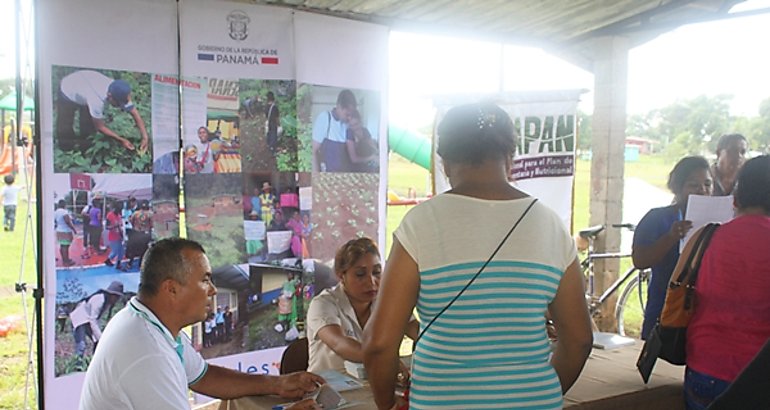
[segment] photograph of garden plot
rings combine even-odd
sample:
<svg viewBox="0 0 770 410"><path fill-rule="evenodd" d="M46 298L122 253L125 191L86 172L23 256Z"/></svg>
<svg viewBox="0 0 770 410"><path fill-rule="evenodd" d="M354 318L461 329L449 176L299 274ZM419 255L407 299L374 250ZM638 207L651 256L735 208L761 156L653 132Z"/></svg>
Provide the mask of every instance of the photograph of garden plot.
<svg viewBox="0 0 770 410"><path fill-rule="evenodd" d="M298 145L296 121L296 82L287 80L269 80L241 79L239 93L240 107L239 111L240 133L243 161L243 172L247 173L272 171L293 172L301 168L298 163Z"/></svg>
<svg viewBox="0 0 770 410"><path fill-rule="evenodd" d="M378 192L380 180L379 174L373 173L319 173L313 175L312 186L312 214L313 228L309 236L309 246L312 250L311 256L326 263L333 261L337 248L350 239L366 236L375 239L377 238L379 213L378 198Z"/></svg>
<svg viewBox="0 0 770 410"><path fill-rule="evenodd" d="M247 261L243 225L242 189L243 180L240 172L231 174L197 174L187 175L184 181L186 216L186 224L187 238L201 243L205 249L211 265L213 269Z"/></svg>
<svg viewBox="0 0 770 410"><path fill-rule="evenodd" d="M152 171L152 142L150 138L151 122L151 91L150 74L146 73L61 66L52 66L53 109L54 169L58 173L79 172L108 173L148 173Z"/></svg>

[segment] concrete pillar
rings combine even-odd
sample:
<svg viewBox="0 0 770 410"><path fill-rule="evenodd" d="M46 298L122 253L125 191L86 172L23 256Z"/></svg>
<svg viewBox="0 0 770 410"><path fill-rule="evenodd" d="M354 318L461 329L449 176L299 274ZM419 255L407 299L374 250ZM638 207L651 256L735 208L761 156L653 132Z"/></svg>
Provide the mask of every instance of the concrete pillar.
<svg viewBox="0 0 770 410"><path fill-rule="evenodd" d="M608 227L595 243L597 250L607 252L618 251L620 246L620 230L612 229L608 225L622 222L622 211L624 176L624 156L626 117L628 52L629 47L627 39L619 37L596 38L595 56L593 70L595 78L592 147L592 154L590 198L590 225L606 224ZM595 294L601 294L618 276L619 260L606 260L595 263ZM605 303L597 323L602 330L615 330L614 318L615 297Z"/></svg>

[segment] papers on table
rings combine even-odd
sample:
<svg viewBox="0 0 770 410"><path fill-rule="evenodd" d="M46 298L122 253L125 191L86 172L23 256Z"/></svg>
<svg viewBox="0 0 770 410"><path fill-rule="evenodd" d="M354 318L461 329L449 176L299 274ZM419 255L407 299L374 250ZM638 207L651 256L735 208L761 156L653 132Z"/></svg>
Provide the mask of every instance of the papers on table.
<svg viewBox="0 0 770 410"><path fill-rule="evenodd" d="M362 363L358 363L352 362L345 360L344 363L345 369L348 374L360 380L366 380L367 376L366 375L366 371Z"/></svg>
<svg viewBox="0 0 770 410"><path fill-rule="evenodd" d="M707 224L712 222L723 223L730 221L734 217L733 196L720 196L716 197L697 195L689 195L687 207L684 219L692 221L693 227L687 234L680 243L680 252L688 241L696 231Z"/></svg>
<svg viewBox="0 0 770 410"><path fill-rule="evenodd" d="M339 392L361 388L364 387L362 383L356 379L350 376L335 370L324 370L316 373L317 374L325 379L328 385Z"/></svg>
<svg viewBox="0 0 770 410"><path fill-rule="evenodd" d="M320 386L318 390L306 396L305 398L313 398L318 403L322 405L324 409L337 410L355 406L362 403L354 401L347 401L338 393L341 392L362 388L363 384L359 381L347 375L335 370L324 370L315 373L325 379L326 383ZM294 404L295 402L273 405L272 410L283 410Z"/></svg>
<svg viewBox="0 0 770 410"><path fill-rule="evenodd" d="M636 341L632 338L626 337L614 333L600 332L593 332L593 347L607 350L620 348L620 347L633 345Z"/></svg>

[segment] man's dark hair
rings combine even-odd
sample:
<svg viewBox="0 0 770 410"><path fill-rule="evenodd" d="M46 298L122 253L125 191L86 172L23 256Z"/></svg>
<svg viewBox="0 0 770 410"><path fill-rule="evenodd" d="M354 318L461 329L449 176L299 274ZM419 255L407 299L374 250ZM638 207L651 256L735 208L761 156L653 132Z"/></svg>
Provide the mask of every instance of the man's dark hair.
<svg viewBox="0 0 770 410"><path fill-rule="evenodd" d="M710 168L707 160L700 156L689 156L681 159L674 167L669 175L667 186L671 192L677 194L683 189L685 182L692 172L699 169L704 169L708 171Z"/></svg>
<svg viewBox="0 0 770 410"><path fill-rule="evenodd" d="M153 296L157 294L163 281L170 279L174 280L182 284L186 283L189 270L188 265L190 261L183 256L183 250L189 250L198 251L205 253L204 248L197 242L191 240L180 238L167 238L159 241L150 247L146 252L142 260L140 272L139 294L145 296Z"/></svg>
<svg viewBox="0 0 770 410"><path fill-rule="evenodd" d="M57 202L57 208L64 208L66 207L66 203L65 200L62 199Z"/></svg>
<svg viewBox="0 0 770 410"><path fill-rule="evenodd" d="M4 181L7 185L11 185L14 183L15 179L14 175L9 173L10 174L6 174L3 179Z"/></svg>
<svg viewBox="0 0 770 410"><path fill-rule="evenodd" d="M729 145L734 141L743 141L748 143L746 137L741 134L728 134L722 135L719 139L717 143L716 154L718 158L722 151L728 148Z"/></svg>
<svg viewBox="0 0 770 410"><path fill-rule="evenodd" d="M515 132L513 124L508 114L502 108L492 103L485 102L456 106L447 111L437 128L438 140L437 154L445 161L468 164L476 166L490 159L497 159L512 158L515 151Z"/></svg>
<svg viewBox="0 0 770 410"><path fill-rule="evenodd" d="M338 95L336 105L345 108L357 108L357 103L356 98L352 91L347 89L343 89Z"/></svg>
<svg viewBox="0 0 770 410"><path fill-rule="evenodd" d="M766 155L762 155L748 160L742 167L737 178L737 186L735 194L736 201L739 208L761 207L766 214L770 214L770 156Z"/></svg>
<svg viewBox="0 0 770 410"><path fill-rule="evenodd" d="M275 99L274 93L271 91L269 91L266 96L267 100L270 101L274 101Z"/></svg>

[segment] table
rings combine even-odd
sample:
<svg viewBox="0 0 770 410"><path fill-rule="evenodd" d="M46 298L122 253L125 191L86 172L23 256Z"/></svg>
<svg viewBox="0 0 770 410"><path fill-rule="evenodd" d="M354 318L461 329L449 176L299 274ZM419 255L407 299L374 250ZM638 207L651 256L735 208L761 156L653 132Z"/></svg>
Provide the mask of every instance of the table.
<svg viewBox="0 0 770 410"><path fill-rule="evenodd" d="M581 375L565 397L564 407L574 410L582 409L601 410L622 409L627 410L660 409L675 410L684 409L683 387L684 373L684 366L674 366L662 360L657 361L648 384L644 384L635 366L643 342L637 341L635 345L612 350L602 350L594 349Z"/></svg>
<svg viewBox="0 0 770 410"><path fill-rule="evenodd" d="M684 367L671 365L661 360L657 361L648 385L644 384L636 369L635 364L642 346L640 341L635 345L612 350L604 350L594 349L585 367L578 380L569 391L564 400L564 407L572 410L661 409L673 410L684 409L682 386L684 374ZM271 410L273 405L284 403L287 401L276 397L246 397L214 404L211 410ZM363 410L376 409L371 392L368 388L364 388L341 393L347 400L362 403L350 408Z"/></svg>

